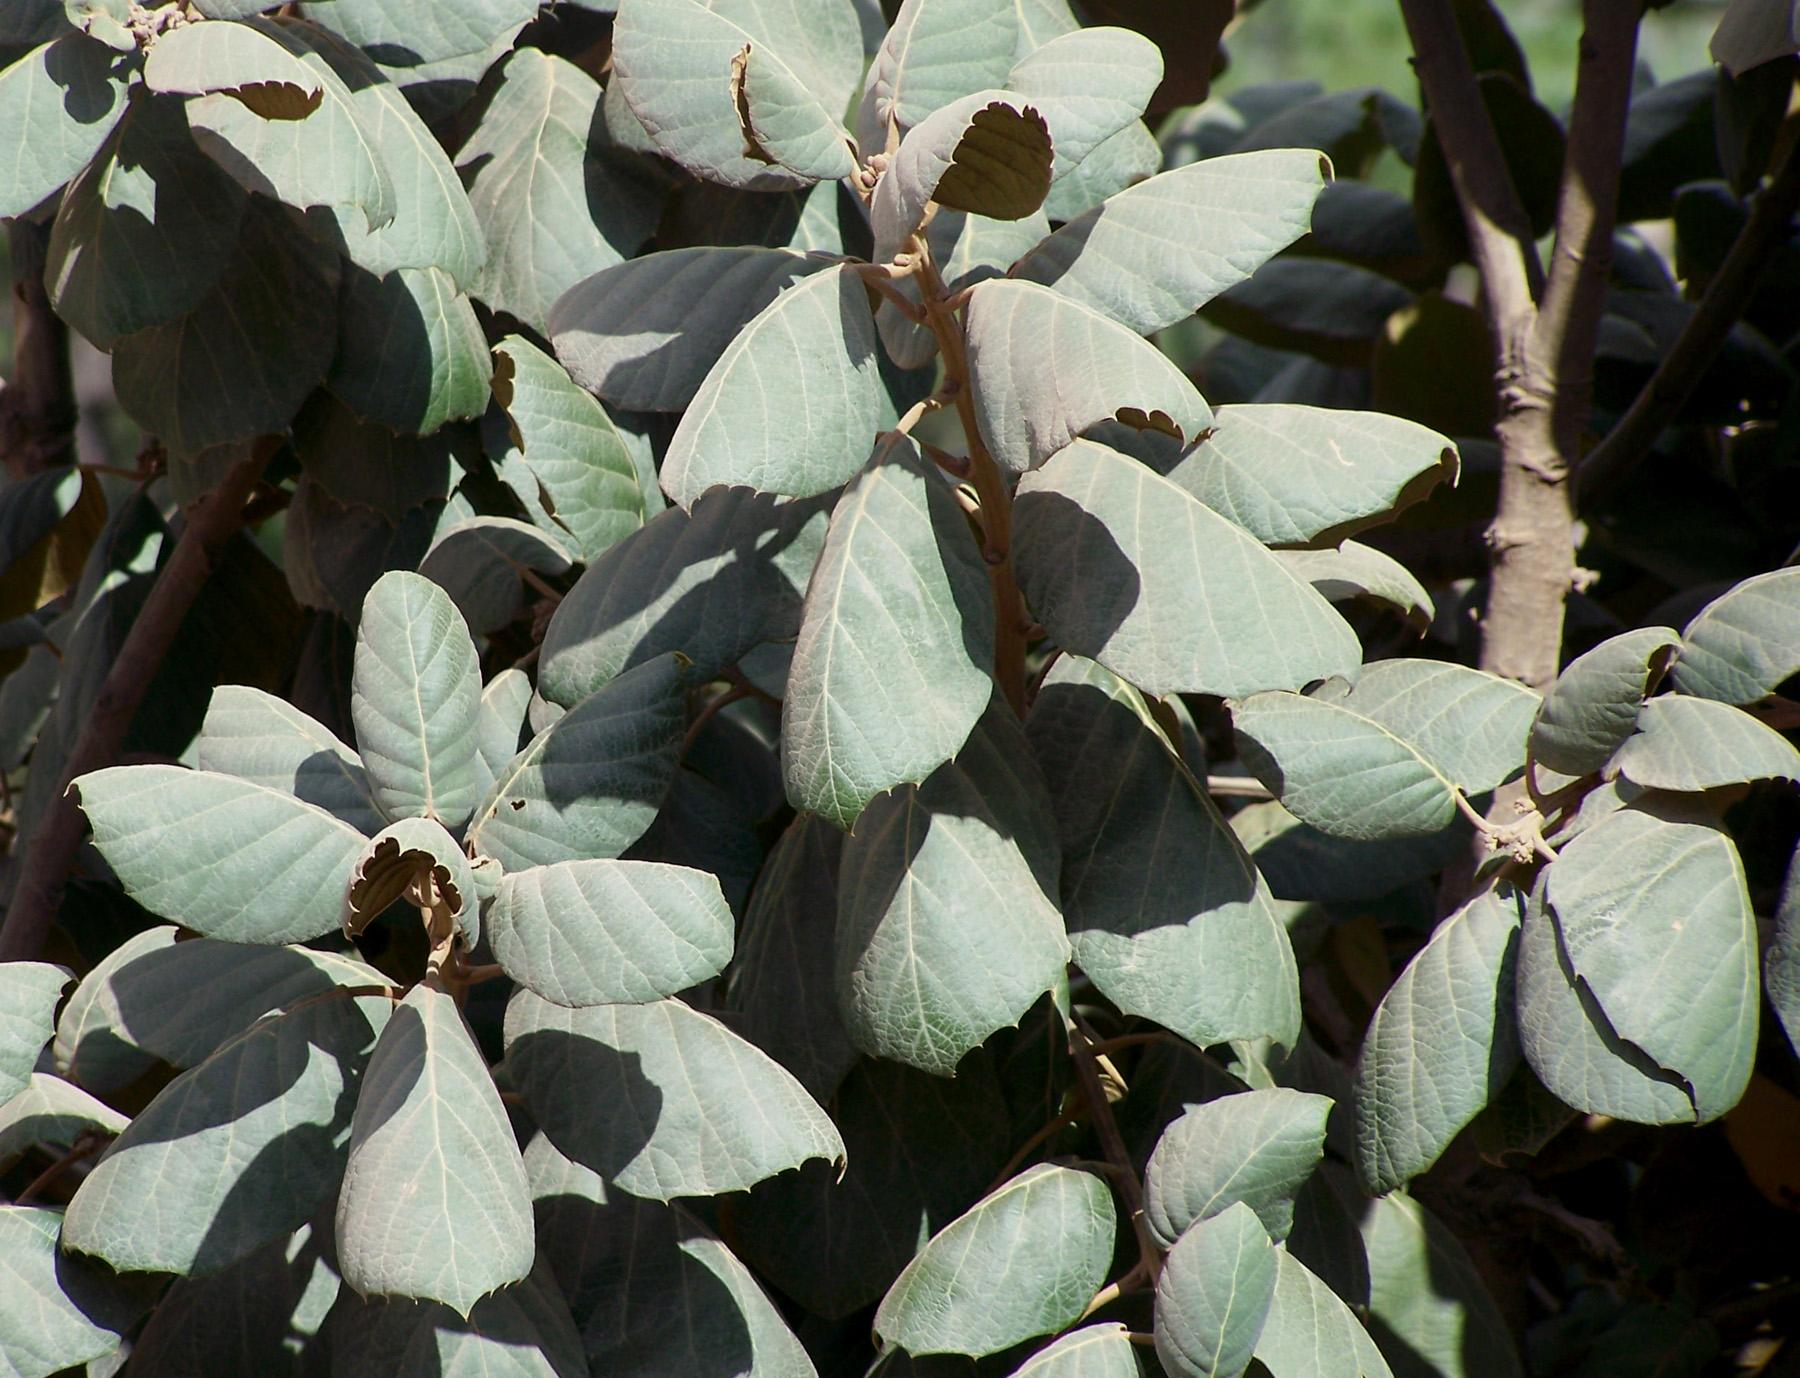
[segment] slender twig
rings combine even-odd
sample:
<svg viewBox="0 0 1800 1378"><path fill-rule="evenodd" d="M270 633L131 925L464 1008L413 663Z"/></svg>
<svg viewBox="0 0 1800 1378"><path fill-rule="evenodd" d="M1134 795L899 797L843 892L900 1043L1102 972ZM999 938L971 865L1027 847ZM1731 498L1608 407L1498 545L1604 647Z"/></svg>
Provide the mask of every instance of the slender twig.
<svg viewBox="0 0 1800 1378"><path fill-rule="evenodd" d="M1097 1056L1107 1056L1130 1047L1158 1043L1165 1043L1198 1053L1193 1047L1168 1031L1157 1030L1120 1035L1093 1042L1090 1050Z"/></svg>
<svg viewBox="0 0 1800 1378"><path fill-rule="evenodd" d="M1102 1287L1088 1303L1078 1320L1083 1320L1125 1295L1137 1290L1154 1281L1141 1260L1117 1280Z"/></svg>
<svg viewBox="0 0 1800 1378"><path fill-rule="evenodd" d="M1106 1159L1113 1171L1113 1181L1139 1244L1140 1263L1152 1282L1160 1275L1163 1253L1149 1228L1144 1214L1141 1184L1100 1081L1095 1045L1100 1041L1078 1015L1072 1015L1070 1021L1070 1050L1080 1088Z"/></svg>
<svg viewBox="0 0 1800 1378"><path fill-rule="evenodd" d="M1011 565L1011 494L999 467L982 438L974 407L963 322L947 304L949 294L922 234L915 237L918 275L928 324L938 344L946 375L946 390L950 392L962 426L970 465L970 480L980 501L984 548L996 610L995 678L1013 711L1022 716L1025 708L1025 607Z"/></svg>
<svg viewBox="0 0 1800 1378"><path fill-rule="evenodd" d="M34 1178L15 1198L15 1204L24 1205L35 1199L68 1169L99 1151L112 1136L84 1130L67 1151Z"/></svg>
<svg viewBox="0 0 1800 1378"><path fill-rule="evenodd" d="M1057 1133L1075 1123L1078 1117L1074 1111L1067 1111L1059 1114L1036 1131L1015 1152L996 1176L984 1195L989 1194L1007 1182L1030 1154Z"/></svg>
<svg viewBox="0 0 1800 1378"><path fill-rule="evenodd" d="M1605 497L1639 464L1682 407L1753 298L1756 287L1777 252L1787 244L1792 220L1800 208L1800 139L1794 139L1770 183L1756 196L1750 215L1676 341L1627 411L1578 467L1577 497L1584 506Z"/></svg>
<svg viewBox="0 0 1800 1378"><path fill-rule="evenodd" d="M1256 800L1268 800L1274 797L1271 791L1259 781L1251 777L1216 776L1210 775L1206 778L1206 788L1209 793L1226 797L1238 797Z"/></svg>
<svg viewBox="0 0 1800 1378"><path fill-rule="evenodd" d="M192 510L171 557L157 577L112 666L69 753L53 799L28 839L18 885L0 932L0 961L36 959L59 907L72 862L86 825L69 787L74 778L112 763L153 679L228 540L241 528L245 501L281 441L271 436L255 444L251 457L234 466L217 488Z"/></svg>
<svg viewBox="0 0 1800 1378"><path fill-rule="evenodd" d="M732 687L710 699L701 708L688 728L681 743L678 758L684 759L702 731L723 708L752 696L753 690L747 686L733 685Z"/></svg>

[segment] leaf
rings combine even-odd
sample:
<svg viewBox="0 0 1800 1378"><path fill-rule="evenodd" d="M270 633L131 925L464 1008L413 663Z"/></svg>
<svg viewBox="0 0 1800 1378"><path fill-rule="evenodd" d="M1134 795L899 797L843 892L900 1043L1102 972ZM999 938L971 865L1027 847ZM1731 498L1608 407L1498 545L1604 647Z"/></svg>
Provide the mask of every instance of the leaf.
<svg viewBox="0 0 1800 1378"><path fill-rule="evenodd" d="M1097 1176L1063 1167L1039 1163L1000 1187L935 1235L889 1289L874 1317L877 1339L912 1354L957 1353L978 1356L995 1353L1032 1336L1056 1332L1073 1323L1103 1282L1115 1243L1116 1218L1109 1190Z"/></svg>
<svg viewBox="0 0 1800 1378"><path fill-rule="evenodd" d="M0 1350L9 1378L41 1378L112 1354L145 1308L142 1301L122 1282L63 1253L57 1246L62 1212L39 1206L0 1205L0 1274L7 1284L0 1288Z"/></svg>
<svg viewBox="0 0 1800 1378"><path fill-rule="evenodd" d="M1683 693L1735 704L1747 704L1776 691L1783 682L1800 671L1800 621L1795 614L1800 605L1800 567L1788 567L1745 579L1706 606L1683 628L1681 652L1671 671L1674 686Z"/></svg>
<svg viewBox="0 0 1800 1378"><path fill-rule="evenodd" d="M910 440L898 440L848 488L834 510L819 563L808 589L783 705L780 753L789 800L848 829L874 797L901 784L919 782L959 751L990 699L994 616L986 570L951 491L928 470Z"/></svg>
<svg viewBox="0 0 1800 1378"><path fill-rule="evenodd" d="M650 411L685 410L718 358L746 324L776 300L777 294L806 276L835 266L829 259L804 256L786 249L740 246L664 250L606 268L578 282L559 297L549 313L548 328L558 357L579 385L620 407Z"/></svg>
<svg viewBox="0 0 1800 1378"><path fill-rule="evenodd" d="M1079 219L1107 199L1156 174L1163 164L1162 149L1141 119L1130 124L1094 149L1088 156L1053 183L1043 206L1044 214L1054 222L1064 223Z"/></svg>
<svg viewBox="0 0 1800 1378"><path fill-rule="evenodd" d="M780 1066L712 1018L674 1000L566 1009L521 989L508 1004L506 1023L507 1066L542 1129L560 1151L633 1195L662 1201L741 1190L813 1158L841 1161L845 1146L828 1116ZM580 1099L567 1096L570 1084L591 1089Z"/></svg>
<svg viewBox="0 0 1800 1378"><path fill-rule="evenodd" d="M364 834L378 832L388 821L376 805L360 758L321 723L279 698L248 685L223 685L214 690L195 748L198 769L231 776L318 806Z"/></svg>
<svg viewBox="0 0 1800 1378"><path fill-rule="evenodd" d="M385 983L380 973L353 958L297 947L251 946L205 938L178 939L178 929L163 925L139 932L111 951L79 984L59 1016L53 1052L58 1072L103 1095L127 1085L159 1060L183 1069L195 1066L266 1014L339 987ZM204 1002L190 998L197 988L208 992Z"/></svg>
<svg viewBox="0 0 1800 1378"><path fill-rule="evenodd" d="M1546 695L1531 732L1530 749L1532 761L1568 775L1584 775L1600 770L1634 729L1644 699L1672 662L1681 640L1670 627L1641 628L1611 638L1576 658L1563 670Z"/></svg>
<svg viewBox="0 0 1800 1378"><path fill-rule="evenodd" d="M614 64L624 100L664 154L700 178L745 190L781 190L847 175L856 166L847 135L836 123L848 95L847 78L861 65L857 25L846 7L817 4L715 6L690 0L634 0L621 7L614 34Z"/></svg>
<svg viewBox="0 0 1800 1378"><path fill-rule="evenodd" d="M1040 209L1050 186L1053 157L1050 131L1040 111L1023 99L998 90L984 90L962 98L930 114L902 140L890 165L877 183L870 208L876 262L890 262L922 224L930 203L1003 221L1024 219Z"/></svg>
<svg viewBox="0 0 1800 1378"><path fill-rule="evenodd" d="M1356 1162L1361 1181L1372 1194L1386 1194L1431 1167L1467 1123L1497 1096L1517 1065L1518 1046L1514 1012L1514 974L1524 897L1510 887L1486 889L1444 920L1384 995L1365 1034L1356 1082Z"/></svg>
<svg viewBox="0 0 1800 1378"><path fill-rule="evenodd" d="M1756 781L1778 779L1800 782L1800 751L1776 731L1745 712L1714 700L1664 694L1646 701L1637 716L1637 732L1625 740L1612 760L1619 775L1645 790L1697 791Z"/></svg>
<svg viewBox="0 0 1800 1378"><path fill-rule="evenodd" d="M406 434L431 435L448 421L478 416L486 409L493 366L480 325L470 300L458 294L451 278L440 270L402 268L378 279L366 271L348 273L339 302L338 352L326 381L333 394L361 418Z"/></svg>
<svg viewBox="0 0 1800 1378"><path fill-rule="evenodd" d="M427 578L397 569L379 578L364 602L353 667L351 713L372 794L387 817L431 817L454 829L467 820L477 799L476 727L481 689L480 666L464 620L445 592Z"/></svg>
<svg viewBox="0 0 1800 1378"><path fill-rule="evenodd" d="M386 1000L325 1000L256 1024L168 1085L122 1132L77 1189L63 1224L63 1247L99 1257L121 1271L162 1271L184 1275L217 1272L306 1222L335 1184L344 1163L358 1079L386 1009Z"/></svg>
<svg viewBox="0 0 1800 1378"><path fill-rule="evenodd" d="M740 1247L772 1282L810 1311L839 1318L878 1300L919 1250L920 1243L975 1203L1006 1164L1010 1134L1005 1095L992 1059L979 1055L966 1061L952 1080L882 1061L864 1060L833 1090L834 1119L845 1141L847 1165L842 1173L818 1161L761 1184L733 1215Z"/></svg>
<svg viewBox="0 0 1800 1378"><path fill-rule="evenodd" d="M337 342L339 261L332 251L298 231L279 207L253 200L247 206L238 240L219 276L186 314L119 339L113 347L113 382L120 404L131 418L175 452L194 453L212 446L283 431L330 367Z"/></svg>
<svg viewBox="0 0 1800 1378"><path fill-rule="evenodd" d="M522 1282L496 1290L477 1302L466 1319L442 1304L420 1304L404 1299L363 1299L341 1290L324 1327L334 1373L360 1375L431 1375L435 1378L575 1378L588 1372L581 1341L567 1303L547 1265L540 1261Z"/></svg>
<svg viewBox="0 0 1800 1378"><path fill-rule="evenodd" d="M684 703L678 690L682 673L680 657L670 654L640 664L589 696L537 736L501 770L470 821L466 839L472 854L491 856L511 871L560 861L615 858L640 837L653 820L673 773L685 718Z"/></svg>
<svg viewBox="0 0 1800 1378"><path fill-rule="evenodd" d="M469 198L487 242L488 258L474 293L495 310L506 311L534 329L541 329L553 301L597 268L619 262L640 247L656 225L658 198L647 186L628 180L599 156L605 142L594 135L602 127L600 88L589 75L568 61L528 46L508 56L499 84L475 128L459 151L457 166L467 182Z"/></svg>
<svg viewBox="0 0 1800 1378"><path fill-rule="evenodd" d="M1261 264L1307 232L1313 203L1329 175L1329 167L1317 153L1301 149L1277 149L1212 159L1167 172L1119 192L1063 226L1018 262L1011 276L1042 285L1141 334L1152 334L1189 316L1221 292L1247 279ZM1205 244L1193 243L1196 222L1208 226Z"/></svg>
<svg viewBox="0 0 1800 1378"><path fill-rule="evenodd" d="M1276 1275L1272 1301L1254 1351L1255 1358L1275 1378L1393 1378L1388 1364L1357 1318L1328 1285L1282 1248L1275 1251Z"/></svg>
<svg viewBox="0 0 1800 1378"><path fill-rule="evenodd" d="M1154 1337L1158 1357L1172 1378L1235 1378L1247 1368L1273 1302L1277 1274L1276 1251L1251 1207L1240 1202L1190 1228L1168 1254L1156 1288Z"/></svg>
<svg viewBox="0 0 1800 1378"><path fill-rule="evenodd" d="M244 214L247 193L194 145L181 102L144 98L128 111L98 156L66 188L52 229L45 268L45 286L58 313L97 347L106 348L122 336L176 319L194 305L225 269Z"/></svg>
<svg viewBox="0 0 1800 1378"><path fill-rule="evenodd" d="M1092 658L1147 693L1196 692L1233 696L1272 686L1296 687L1322 677L1353 674L1361 655L1356 636L1318 593L1289 574L1260 544L1152 470L1109 448L1084 441L1071 445L1018 484L1014 553L1020 584L1035 615L1064 650Z"/></svg>
<svg viewBox="0 0 1800 1378"><path fill-rule="evenodd" d="M106 522L106 499L94 475L77 467L57 467L0 488L0 616L8 621L25 618L73 589Z"/></svg>
<svg viewBox="0 0 1800 1378"><path fill-rule="evenodd" d="M1770 1003L1791 1047L1800 1048L1800 864L1790 857L1786 878L1777 902L1773 935L1764 957L1764 982Z"/></svg>
<svg viewBox="0 0 1800 1378"><path fill-rule="evenodd" d="M211 772L151 764L102 769L73 782L94 832L94 843L132 898L151 911L204 935L240 942L283 943L317 938L337 927L343 885L366 840L359 831L319 808L267 787Z"/></svg>
<svg viewBox="0 0 1800 1378"><path fill-rule="evenodd" d="M1289 572L1309 583L1333 604L1364 596L1391 606L1422 635L1435 617L1435 604L1422 584L1398 561L1381 550L1353 541L1346 541L1334 550L1277 550L1277 558Z"/></svg>
<svg viewBox="0 0 1800 1378"><path fill-rule="evenodd" d="M520 1154L494 1083L452 997L428 985L417 985L393 1011L370 1059L357 1105L347 1167L336 1209L337 1252L344 1281L362 1295L391 1294L441 1301L466 1317L480 1297L527 1276L535 1249L529 1191Z"/></svg>
<svg viewBox="0 0 1800 1378"><path fill-rule="evenodd" d="M55 1012L63 990L72 977L67 968L42 962L10 961L0 966L0 1106L25 1089L40 1054L53 1033Z"/></svg>
<svg viewBox="0 0 1800 1378"><path fill-rule="evenodd" d="M64 1079L42 1072L31 1072L23 1088L0 1102L0 1163L9 1163L33 1146L50 1146L65 1151L87 1132L117 1136L129 1122L129 1118Z"/></svg>
<svg viewBox="0 0 1800 1378"><path fill-rule="evenodd" d="M1145 1170L1145 1217L1162 1243L1173 1246L1194 1224L1218 1216L1239 1201L1248 1205L1271 1238L1285 1239L1293 1226L1294 1198L1321 1159L1327 1118L1333 1103L1325 1096L1277 1087L1229 1095L1190 1107L1163 1132Z"/></svg>
<svg viewBox="0 0 1800 1378"><path fill-rule="evenodd" d="M836 984L850 1037L865 1051L941 1075L951 1076L964 1055L1001 1028L1016 1024L1044 993L1061 985L1070 951L1055 901L1059 847L1043 784L1012 712L1002 704L989 708L958 755L917 786L907 786L874 800L845 844L839 876Z"/></svg>
<svg viewBox="0 0 1800 1378"><path fill-rule="evenodd" d="M1026 729L1049 787L1063 849L1062 904L1076 963L1123 1012L1148 1017L1200 1047L1242 1038L1270 1038L1290 1048L1298 1032L1300 1014L1293 954L1268 892L1235 835L1161 735L1139 693L1094 663L1064 654L1050 669L1035 698Z"/></svg>
<svg viewBox="0 0 1800 1378"><path fill-rule="evenodd" d="M108 45L81 34L67 33L24 54L0 71L0 127L33 134L13 140L0 165L0 219L21 216L38 205L79 172L98 151L125 110L126 64Z"/></svg>
<svg viewBox="0 0 1800 1378"><path fill-rule="evenodd" d="M464 950L473 950L479 939L479 896L469 859L443 825L432 818L403 818L377 833L358 858L345 891L342 926L345 936L356 937L392 905L404 898L418 908L433 949L450 935L438 932L435 916L416 903L420 892L435 897L454 924Z"/></svg>
<svg viewBox="0 0 1800 1378"><path fill-rule="evenodd" d="M396 190L369 128L364 126L353 91L309 42L310 31L303 23L254 17L237 24L289 53L316 81L321 93L317 107L304 118L268 118L230 93L213 93L188 100L188 119L198 145L246 188L301 210L319 205L343 224L351 237L390 224L396 213Z"/></svg>
<svg viewBox="0 0 1800 1378"><path fill-rule="evenodd" d="M1653 1080L1670 1083L1691 1104L1681 1118L1714 1119L1735 1105L1748 1081L1758 1034L1757 938L1742 865L1730 839L1714 826L1633 807L1616 811L1569 842L1546 874L1543 915L1555 923L1533 942L1530 922L1520 960L1521 1037L1528 1058L1546 1086L1574 1108L1638 1119L1634 1111L1604 1108L1605 1094L1589 1088L1567 1067L1577 1050L1549 1046L1532 997L1548 976L1542 964L1554 959L1571 982L1579 981L1587 1016L1624 1045Z"/></svg>
<svg viewBox="0 0 1800 1378"><path fill-rule="evenodd" d="M1034 469L1100 421L1117 420L1132 428L1164 434L1183 444L1191 443L1213 424L1213 412L1185 376L1160 351L1125 328L1034 283L995 281L977 285L969 302L967 324L970 375L982 440L1003 467L1019 472Z"/></svg>
<svg viewBox="0 0 1800 1378"><path fill-rule="evenodd" d="M688 511L668 509L603 553L564 596L546 629L540 657L539 690L551 702L571 706L624 671L673 649L690 658L695 682L710 680L760 642L794 637L800 628L803 595L827 533L829 501L779 502L742 488L708 492Z"/></svg>
<svg viewBox="0 0 1800 1378"><path fill-rule="evenodd" d="M670 442L661 471L663 489L685 509L716 483L787 496L810 497L841 486L863 468L881 424L885 396L879 376L876 332L866 290L849 265L811 276L781 294L741 330L706 376Z"/></svg>
<svg viewBox="0 0 1800 1378"><path fill-rule="evenodd" d="M1013 1372L1012 1378L1137 1378L1141 1371L1128 1332L1123 1324L1110 1322L1085 1326L1068 1332L1039 1351Z"/></svg>
<svg viewBox="0 0 1800 1378"><path fill-rule="evenodd" d="M1129 28L1091 27L1073 30L1039 44L1015 63L1004 85L1027 98L1039 97L1051 102L1056 111L1054 176L1064 175L1099 145L1139 119L1163 75L1162 55L1153 42Z"/></svg>
<svg viewBox="0 0 1800 1378"><path fill-rule="evenodd" d="M316 21L387 63L408 66L424 65L483 51L513 34L536 15L536 6L529 0L443 0L423 8L397 7L386 0L333 0L317 6Z"/></svg>
<svg viewBox="0 0 1800 1378"><path fill-rule="evenodd" d="M540 1133L526 1146L525 1158L532 1185L540 1246L572 1308L593 1372L651 1378L674 1364L690 1372L743 1374L756 1378L817 1378L810 1360L752 1274L723 1243L680 1208L630 1197L607 1187L595 1173L568 1160Z"/></svg>
<svg viewBox="0 0 1800 1378"><path fill-rule="evenodd" d="M1515 775L1524 764L1524 740L1541 702L1539 695L1510 679L1447 662L1396 657L1371 663L1360 671L1353 688L1323 686L1317 692L1343 703L1408 740L1438 763L1466 792L1483 793Z"/></svg>
<svg viewBox="0 0 1800 1378"><path fill-rule="evenodd" d="M1800 50L1800 15L1790 3L1758 4L1751 0L1731 0L1712 37L1709 48L1712 57L1734 77L1765 63Z"/></svg>
<svg viewBox="0 0 1800 1378"><path fill-rule="evenodd" d="M497 960L510 976L543 998L567 1006L646 1002L669 996L714 977L731 960L734 921L714 875L684 867L648 862L595 860L536 867L504 876L489 918L489 937Z"/></svg>
<svg viewBox="0 0 1800 1378"><path fill-rule="evenodd" d="M855 130L863 158L892 149L907 132L934 112L970 94L1005 85L1021 43L1021 15L1017 6L1004 0L904 0L866 74Z"/></svg>
<svg viewBox="0 0 1800 1378"><path fill-rule="evenodd" d="M1456 483L1461 465L1454 444L1435 432L1399 417L1283 404L1243 404L1219 409L1213 431L1169 476L1179 486L1266 543L1278 545L1331 545L1422 500L1441 482Z"/></svg>
<svg viewBox="0 0 1800 1378"><path fill-rule="evenodd" d="M152 92L192 96L221 92L231 96L265 120L302 120L320 108L324 98L323 83L283 44L258 27L246 23L191 24L162 32L150 46L143 67L143 83Z"/></svg>
<svg viewBox="0 0 1800 1378"><path fill-rule="evenodd" d="M1012 222L940 208L926 227L924 236L950 294L1002 274L1016 260L1049 233L1049 222L1040 212ZM907 319L892 301L884 299L876 314L876 323L885 351L892 362L901 368L920 368L937 358L937 342L928 325ZM893 285L914 305L922 305L916 275L897 280Z"/></svg>
<svg viewBox="0 0 1800 1378"><path fill-rule="evenodd" d="M816 1099L828 1101L859 1057L838 1014L835 984L835 935L839 862L843 834L820 818L802 813L789 825L768 855L751 893L726 990L726 1006L734 1013L736 1029L787 1068Z"/></svg>
<svg viewBox="0 0 1800 1378"><path fill-rule="evenodd" d="M384 277L395 269L438 270L459 290L473 290L488 253L475 211L445 151L401 91L373 62L384 55L381 49L359 49L316 27L288 24L286 34L328 65L347 86L353 112L377 159L390 178L393 192L393 219L371 228L353 218L338 217L349 258L372 276ZM330 0L335 9L308 11L309 17L328 26L349 16L352 5ZM424 12L426 18L443 10L435 5Z"/></svg>
<svg viewBox="0 0 1800 1378"><path fill-rule="evenodd" d="M1442 1223L1404 1193L1394 1193L1368 1203L1361 1225L1371 1276L1370 1312L1375 1336L1387 1341L1383 1353L1391 1362L1457 1378L1519 1378L1523 1371L1512 1344L1510 1330L1461 1244Z"/></svg>
<svg viewBox="0 0 1800 1378"><path fill-rule="evenodd" d="M419 567L419 573L443 588L476 635L489 635L507 626L525 613L527 600L521 578L523 570L556 577L570 569L570 552L553 536L527 523L500 517L475 517L446 528L438 537Z"/></svg>
<svg viewBox="0 0 1800 1378"><path fill-rule="evenodd" d="M494 349L493 395L507 414L508 427L528 469L538 480L554 520L569 533L580 557L587 562L643 524L646 515L634 464L625 441L599 402L574 384L556 361L519 335L508 335Z"/></svg>

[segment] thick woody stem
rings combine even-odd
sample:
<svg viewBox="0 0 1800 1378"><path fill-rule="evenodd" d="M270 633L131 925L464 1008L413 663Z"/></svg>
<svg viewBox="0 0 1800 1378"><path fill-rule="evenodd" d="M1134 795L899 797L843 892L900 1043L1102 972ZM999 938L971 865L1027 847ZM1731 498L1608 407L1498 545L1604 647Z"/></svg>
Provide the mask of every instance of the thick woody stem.
<svg viewBox="0 0 1800 1378"><path fill-rule="evenodd" d="M139 707L190 608L207 581L226 542L242 527L245 502L280 441L265 437L189 515L173 554L159 575L120 650L68 756L55 798L26 842L22 875L0 931L0 961L33 960L38 956L59 907L75 853L85 832L85 822L68 786L77 776L113 764Z"/></svg>
<svg viewBox="0 0 1800 1378"><path fill-rule="evenodd" d="M43 278L44 257L48 236L47 228L16 220L10 230L14 303L14 342L12 371L0 396L0 447L8 474L16 481L74 461L73 437L78 415L72 381L67 328L50 306Z"/></svg>

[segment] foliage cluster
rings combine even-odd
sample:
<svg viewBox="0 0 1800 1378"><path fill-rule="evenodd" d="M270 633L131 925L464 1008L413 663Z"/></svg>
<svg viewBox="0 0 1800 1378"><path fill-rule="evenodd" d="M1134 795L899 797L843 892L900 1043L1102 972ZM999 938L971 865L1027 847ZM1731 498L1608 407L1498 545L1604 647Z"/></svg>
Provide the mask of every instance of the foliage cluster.
<svg viewBox="0 0 1800 1378"><path fill-rule="evenodd" d="M1682 1232L1669 1175L1710 1171L1703 1210L1794 1202L1800 1009L1798 440L1775 424L1800 405L1794 7L1737 0L1715 34L1716 71L1634 86L1635 5L1590 0L1574 107L1552 112L1487 0L1403 0L1425 98L1278 83L1205 99L1233 6L1054 0L455 0L20 0L0 15L0 182L20 304L0 504L0 743L13 835L0 954L0 1373L726 1375L1336 1376L1696 1373L1786 1338L1795 1230L1781 1225L1727 1251ZM109 353L118 402L150 439L128 486L70 461L67 329ZM1410 194L1364 180L1380 160L1405 168Z"/></svg>

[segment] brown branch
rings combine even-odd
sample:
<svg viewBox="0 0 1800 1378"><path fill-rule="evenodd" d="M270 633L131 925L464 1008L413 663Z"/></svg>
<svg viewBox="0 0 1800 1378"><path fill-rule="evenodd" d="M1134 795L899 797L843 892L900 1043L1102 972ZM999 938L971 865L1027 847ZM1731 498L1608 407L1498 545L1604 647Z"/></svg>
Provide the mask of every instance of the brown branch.
<svg viewBox="0 0 1800 1378"><path fill-rule="evenodd" d="M1800 211L1800 141L1791 141L1779 169L1756 197L1748 219L1667 356L1623 416L1579 466L1576 479L1577 495L1583 505L1602 499L1636 468L1677 414L1753 298L1758 283L1777 252L1788 242L1794 216Z"/></svg>
<svg viewBox="0 0 1800 1378"><path fill-rule="evenodd" d="M1144 1213L1141 1184L1099 1079L1095 1047L1100 1041L1078 1016L1073 1016L1070 1032L1070 1049L1079 1085L1103 1151L1112 1170L1112 1177L1139 1245L1141 1269L1153 1283L1160 1273L1163 1253L1151 1232Z"/></svg>
<svg viewBox="0 0 1800 1378"><path fill-rule="evenodd" d="M1560 669L1564 609L1574 574L1574 515L1569 480L1591 407L1593 353L1606 286L1622 144L1642 5L1639 0L1584 0L1584 30L1559 202L1555 255L1547 279L1448 0L1401 0L1431 115L1462 207L1496 342L1496 381L1502 409L1495 427L1503 455L1499 499L1489 534L1491 578L1483 625L1481 668L1542 688Z"/></svg>
<svg viewBox="0 0 1800 1378"><path fill-rule="evenodd" d="M10 233L14 302L14 348L11 375L0 392L0 452L9 475L16 481L73 462L78 409L74 394L67 328L50 306L43 277L48 228L21 220L12 222Z"/></svg>
<svg viewBox="0 0 1800 1378"><path fill-rule="evenodd" d="M226 542L241 528L246 499L281 441L266 436L190 514L172 555L157 577L116 658L65 763L56 796L26 842L22 872L0 933L0 961L36 959L59 907L73 858L85 832L85 821L69 789L72 779L113 763L144 696Z"/></svg>

